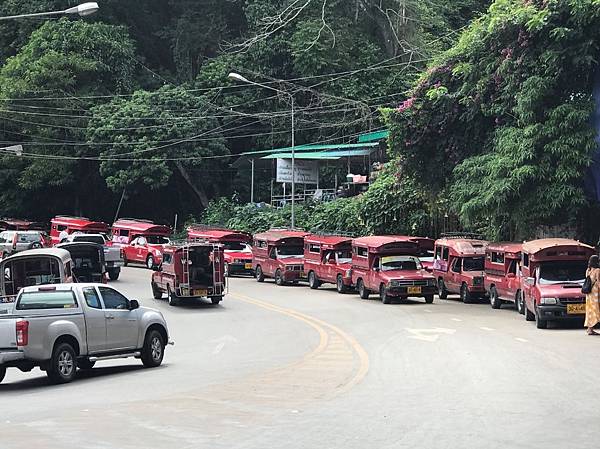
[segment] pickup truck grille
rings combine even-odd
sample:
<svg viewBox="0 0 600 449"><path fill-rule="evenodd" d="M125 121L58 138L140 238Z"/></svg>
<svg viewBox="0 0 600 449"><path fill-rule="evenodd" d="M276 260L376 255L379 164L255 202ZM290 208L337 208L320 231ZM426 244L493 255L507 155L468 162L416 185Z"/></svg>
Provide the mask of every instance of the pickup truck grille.
<svg viewBox="0 0 600 449"><path fill-rule="evenodd" d="M559 300L562 305L573 304L578 304L585 303L585 298L559 298Z"/></svg>
<svg viewBox="0 0 600 449"><path fill-rule="evenodd" d="M394 282L394 286L400 286L398 287L409 286L427 286L428 284L427 280L399 280Z"/></svg>
<svg viewBox="0 0 600 449"><path fill-rule="evenodd" d="M286 270L291 271L303 271L303 265L291 265L286 267Z"/></svg>

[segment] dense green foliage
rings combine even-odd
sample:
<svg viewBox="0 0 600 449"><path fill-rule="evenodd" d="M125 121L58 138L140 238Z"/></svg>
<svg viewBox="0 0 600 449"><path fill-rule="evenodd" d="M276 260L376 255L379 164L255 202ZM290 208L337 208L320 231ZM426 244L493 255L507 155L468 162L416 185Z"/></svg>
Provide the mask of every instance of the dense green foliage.
<svg viewBox="0 0 600 449"><path fill-rule="evenodd" d="M397 109L386 112L392 130L391 152L401 158L403 171L420 179L433 193L449 190L451 208L460 218L464 226L481 229L493 238L523 238L535 235L539 225L574 224L589 205L583 187L584 174L596 146L590 120L593 110L592 90L597 71L600 13L597 0L559 0L543 1L497 0L486 15L472 24L454 47L442 55L416 85L411 96Z"/></svg>
<svg viewBox="0 0 600 449"><path fill-rule="evenodd" d="M227 80L227 73L235 69L258 81L270 83L273 78L291 80L273 85L294 95L297 107L297 143L324 142L353 142L357 133L382 126L377 108L397 105L430 59L454 42L456 31L485 9L490 0L419 1L415 0L310 0L299 2L288 0L139 0L133 9L128 1L103 0L99 14L83 19L5 21L0 24L0 95L5 126L2 131L3 145L24 143L24 156L3 156L0 165L0 210L2 214L46 219L57 213L82 213L110 221L124 192L121 213L171 221L174 213L199 215L211 198L239 192L242 202L249 200L249 165L232 169L226 156L248 150L289 144L290 113L287 96L248 86L236 85ZM0 15L64 9L74 3L68 0L7 0L0 5ZM268 194L270 170L265 166L259 168L255 191L264 200ZM327 207L340 209L351 200Z"/></svg>

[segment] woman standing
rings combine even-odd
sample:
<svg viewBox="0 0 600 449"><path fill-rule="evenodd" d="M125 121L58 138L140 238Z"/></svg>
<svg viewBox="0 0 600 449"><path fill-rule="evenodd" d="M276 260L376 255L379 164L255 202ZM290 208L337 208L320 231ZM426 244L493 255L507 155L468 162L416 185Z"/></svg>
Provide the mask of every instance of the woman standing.
<svg viewBox="0 0 600 449"><path fill-rule="evenodd" d="M594 331L594 326L600 322L600 261L598 256L595 255L590 257L587 270L585 275L590 277L592 284L592 291L586 295L586 310L585 327L587 327L587 335L600 335Z"/></svg>

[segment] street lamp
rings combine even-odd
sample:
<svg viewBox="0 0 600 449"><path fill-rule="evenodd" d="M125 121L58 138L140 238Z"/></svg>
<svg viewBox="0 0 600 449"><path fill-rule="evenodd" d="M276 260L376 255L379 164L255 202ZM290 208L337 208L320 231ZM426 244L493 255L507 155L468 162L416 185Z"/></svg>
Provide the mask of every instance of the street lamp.
<svg viewBox="0 0 600 449"><path fill-rule="evenodd" d="M294 116L295 108L293 95L286 91L275 88L267 85L252 81L237 73L232 72L227 76L230 80L243 83L254 85L286 95L290 98L291 102L291 150L292 155L291 159L292 171L292 186L291 219L291 228L295 230L295 182L296 178L295 169L295 123Z"/></svg>
<svg viewBox="0 0 600 449"><path fill-rule="evenodd" d="M69 8L65 10L35 13L24 14L11 16L0 17L0 21L3 20L7 20L23 18L41 17L63 15L72 15L87 16L93 14L99 10L99 5L95 2L87 2L77 6Z"/></svg>

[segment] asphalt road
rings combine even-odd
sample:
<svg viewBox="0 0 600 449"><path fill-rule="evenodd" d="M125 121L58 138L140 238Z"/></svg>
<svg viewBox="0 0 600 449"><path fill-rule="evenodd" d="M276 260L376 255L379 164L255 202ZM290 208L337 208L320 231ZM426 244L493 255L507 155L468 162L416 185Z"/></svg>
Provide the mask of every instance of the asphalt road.
<svg viewBox="0 0 600 449"><path fill-rule="evenodd" d="M70 385L50 386L41 370L25 373L11 369L0 387L0 448L161 448L170 449L203 448L566 448L594 447L600 443L600 413L597 404L600 367L600 337L587 337L582 329L571 326L540 331L511 309L492 310L488 304L464 305L452 299L426 305L422 300L383 306L376 296L366 302L354 294L340 295L326 285L315 292L304 286L277 287L271 283L258 284L253 279L232 278L229 294L221 305L193 304L173 308L152 298L149 286L150 272L142 268L128 268L114 285L146 306L158 307L166 316L176 346L168 347L163 367L145 370L137 360L105 362Z"/></svg>

